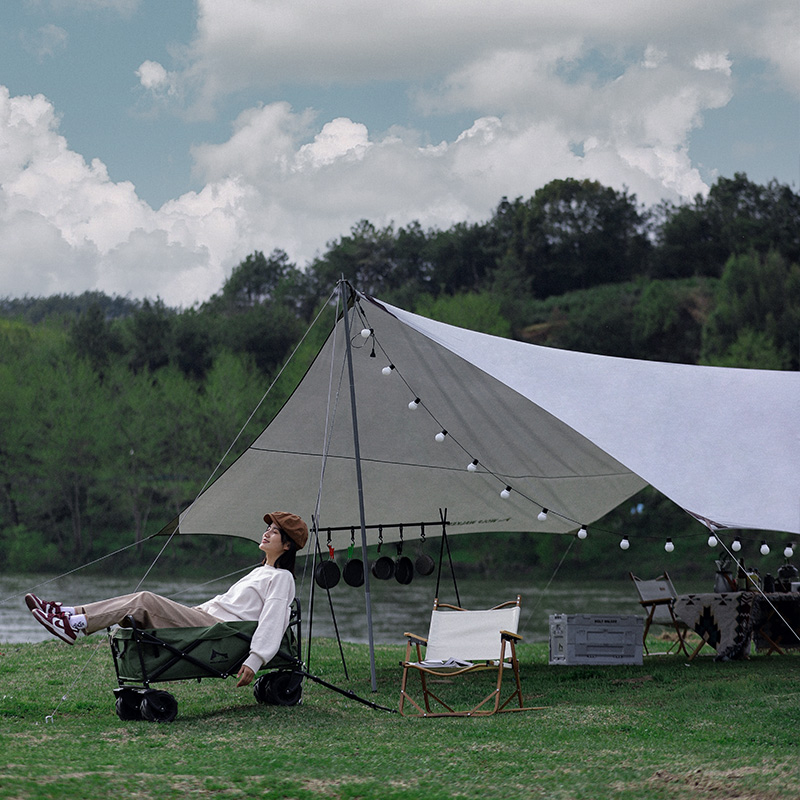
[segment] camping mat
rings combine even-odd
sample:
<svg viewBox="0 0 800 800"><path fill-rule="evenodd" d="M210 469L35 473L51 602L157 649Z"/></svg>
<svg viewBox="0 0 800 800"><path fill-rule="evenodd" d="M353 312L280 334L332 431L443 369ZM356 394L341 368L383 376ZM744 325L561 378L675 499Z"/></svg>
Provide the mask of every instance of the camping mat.
<svg viewBox="0 0 800 800"><path fill-rule="evenodd" d="M219 623L209 627L203 627L139 630L148 640L154 637L220 672L231 674L236 671L249 652L251 638L257 626L257 622L243 622ZM171 661L176 661L153 680L164 681L212 677L213 673L172 652L168 647L150 641L136 643L134 630L119 627L112 635L114 643L114 652L120 680L144 681L140 658L140 650L148 677ZM284 635L279 652L264 668L274 669L293 666L294 662L284 657L280 653L294 654L298 651L293 629L289 628ZM242 634L247 638L241 639L236 634Z"/></svg>

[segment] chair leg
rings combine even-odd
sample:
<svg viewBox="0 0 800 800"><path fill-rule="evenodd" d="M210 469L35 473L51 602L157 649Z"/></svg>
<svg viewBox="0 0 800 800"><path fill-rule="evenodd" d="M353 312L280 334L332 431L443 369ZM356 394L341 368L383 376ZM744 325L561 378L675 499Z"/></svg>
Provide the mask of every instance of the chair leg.
<svg viewBox="0 0 800 800"><path fill-rule="evenodd" d="M708 645L708 640L709 636L708 633L704 633L699 643L695 649L689 657L690 662L697 656L704 646Z"/></svg>
<svg viewBox="0 0 800 800"><path fill-rule="evenodd" d="M645 623L643 634L643 639L644 655L650 655L649 651L646 641L649 630L651 626L655 610L655 605L651 605L649 613Z"/></svg>
<svg viewBox="0 0 800 800"><path fill-rule="evenodd" d="M680 627L671 604L668 606L671 617L673 621L673 625L677 633L679 642L678 653L682 651L687 656L689 656L685 641L685 631L682 631Z"/></svg>

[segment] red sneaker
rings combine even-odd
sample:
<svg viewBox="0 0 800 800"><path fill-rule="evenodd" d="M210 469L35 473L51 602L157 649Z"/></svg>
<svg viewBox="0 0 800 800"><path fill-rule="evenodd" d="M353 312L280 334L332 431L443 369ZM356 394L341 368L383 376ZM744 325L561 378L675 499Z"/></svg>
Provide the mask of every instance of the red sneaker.
<svg viewBox="0 0 800 800"><path fill-rule="evenodd" d="M46 628L51 633L69 644L74 644L77 638L77 633L71 626L67 616L58 612L48 614L44 614L40 609L36 608L31 611L36 620Z"/></svg>
<svg viewBox="0 0 800 800"><path fill-rule="evenodd" d="M25 595L25 602L29 610L32 612L37 609L46 615L56 613L60 613L62 606L62 602L52 601L43 601L37 596L31 593Z"/></svg>

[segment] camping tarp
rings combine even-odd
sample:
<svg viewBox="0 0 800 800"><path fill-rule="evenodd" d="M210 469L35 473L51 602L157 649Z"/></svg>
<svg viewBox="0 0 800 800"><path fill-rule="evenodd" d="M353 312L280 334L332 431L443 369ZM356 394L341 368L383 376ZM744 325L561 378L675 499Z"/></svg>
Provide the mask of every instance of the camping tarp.
<svg viewBox="0 0 800 800"><path fill-rule="evenodd" d="M397 541L400 531L393 525L436 520L446 507L450 533L506 531L570 532L595 521L649 483L704 523L721 528L750 528L800 533L800 373L706 367L615 358L542 347L467 330L427 319L358 293L350 321L366 525L386 525L383 541ZM259 539L265 510L290 510L310 520L317 508L319 529L359 526L353 432L342 318L309 370L281 411L244 454L179 517L180 533L220 533ZM350 544L350 531L337 531L331 536L337 549ZM406 539L414 539L419 532L406 528ZM366 340L359 335L361 329L372 329Z"/></svg>

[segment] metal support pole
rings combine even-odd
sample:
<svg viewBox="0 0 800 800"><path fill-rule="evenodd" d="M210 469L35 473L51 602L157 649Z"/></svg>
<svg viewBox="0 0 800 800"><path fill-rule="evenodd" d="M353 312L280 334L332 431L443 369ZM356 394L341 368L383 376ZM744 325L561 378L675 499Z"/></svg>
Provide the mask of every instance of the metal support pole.
<svg viewBox="0 0 800 800"><path fill-rule="evenodd" d="M346 353L349 377L355 460L361 532L362 558L364 569L364 589L367 620L372 691L376 692L377 688L370 588L370 572L368 564L365 511L357 417L355 386L352 359L349 314L346 291L348 285L342 277L339 284L343 299L344 318L344 327L346 343Z"/></svg>

